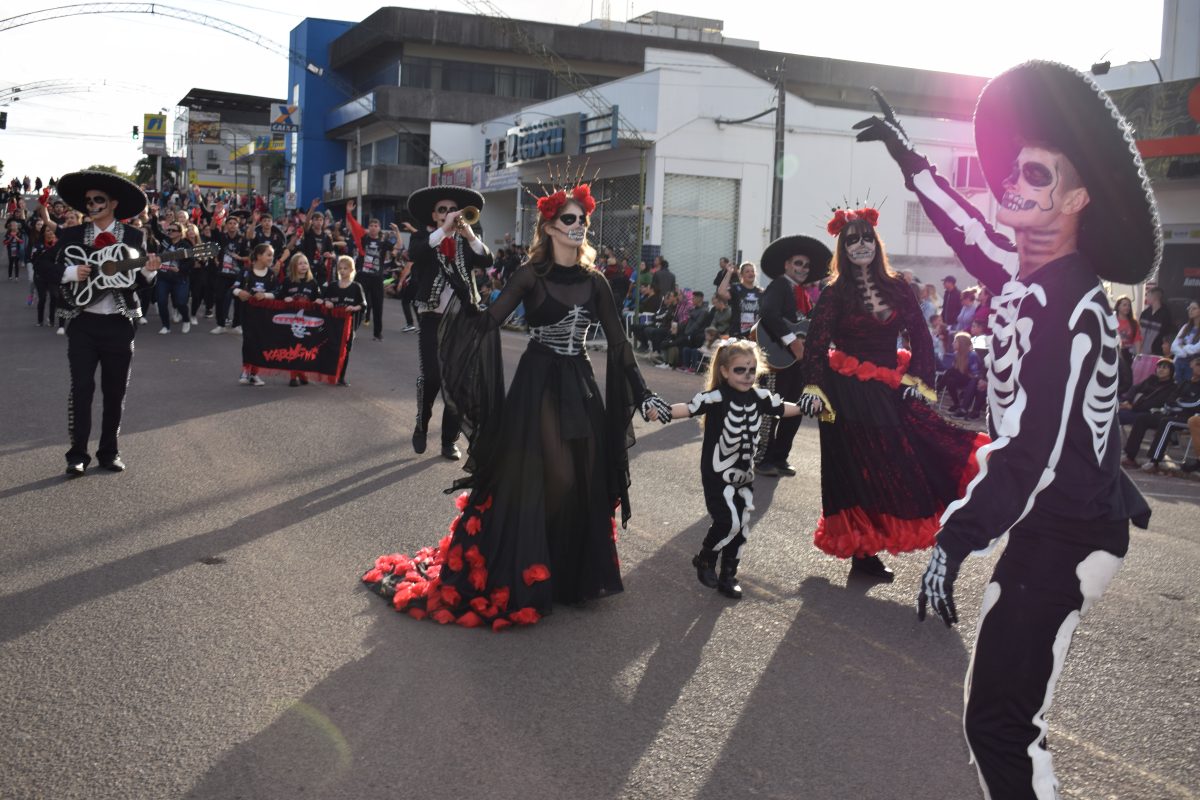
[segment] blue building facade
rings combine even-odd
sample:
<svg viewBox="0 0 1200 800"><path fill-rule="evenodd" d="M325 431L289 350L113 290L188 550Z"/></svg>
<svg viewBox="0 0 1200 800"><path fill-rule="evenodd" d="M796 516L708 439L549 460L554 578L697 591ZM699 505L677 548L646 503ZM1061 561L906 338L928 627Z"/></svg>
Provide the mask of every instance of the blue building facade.
<svg viewBox="0 0 1200 800"><path fill-rule="evenodd" d="M305 209L313 198L322 198L324 175L346 168L346 151L344 142L328 139L326 135L326 115L329 110L352 99L337 87L337 82L315 73L308 65L325 74L330 74L328 56L331 43L356 24L352 22L307 18L291 31L289 43L292 53L296 55L289 68L288 102L300 105L301 117L300 133L287 137L286 159L292 167L289 191L296 191L296 204Z"/></svg>

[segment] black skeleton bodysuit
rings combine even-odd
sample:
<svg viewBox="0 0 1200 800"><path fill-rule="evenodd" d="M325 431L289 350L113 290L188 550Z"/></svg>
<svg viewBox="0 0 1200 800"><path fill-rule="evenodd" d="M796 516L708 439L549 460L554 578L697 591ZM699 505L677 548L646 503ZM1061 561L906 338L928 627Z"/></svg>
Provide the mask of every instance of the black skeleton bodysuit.
<svg viewBox="0 0 1200 800"><path fill-rule="evenodd" d="M1010 538L983 596L975 648L966 679L965 731L986 797L1055 799L1059 796L1050 756L1045 747L1046 716L1074 631L1083 613L1099 598L1120 566L1129 544L1128 522L1145 528L1150 508L1120 467L1120 438L1116 423L1118 350L1117 323L1099 279L1084 256L1076 252L1048 264L1022 280L1014 245L992 228L976 208L954 192L931 167L915 174L911 181L928 215L969 271L993 292L988 384L989 427L993 441L979 452L980 471L962 498L946 509L935 555L955 564L1007 534Z"/></svg>
<svg viewBox="0 0 1200 800"><path fill-rule="evenodd" d="M701 452L701 477L706 505L713 522L703 544L705 550L722 552L722 560L738 560L750 531L750 513L753 509L754 454L758 443L764 415L782 416L784 404L779 396L757 386L742 393L726 385L710 391L698 393L687 405L690 416L705 415L704 436Z"/></svg>

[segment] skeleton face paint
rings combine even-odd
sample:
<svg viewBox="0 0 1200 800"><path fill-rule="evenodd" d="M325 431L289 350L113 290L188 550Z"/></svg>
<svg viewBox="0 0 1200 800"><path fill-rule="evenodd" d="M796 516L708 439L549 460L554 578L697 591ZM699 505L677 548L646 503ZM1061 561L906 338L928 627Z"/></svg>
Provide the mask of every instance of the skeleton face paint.
<svg viewBox="0 0 1200 800"><path fill-rule="evenodd" d="M560 241L564 238L575 246L582 245L586 238L587 229L586 224L587 217L582 213L582 209L577 203L568 202L560 210L560 215L547 225L547 230L552 232L552 236L556 238L561 237ZM565 216L571 217L572 221L570 225L565 224L562 218Z"/></svg>
<svg viewBox="0 0 1200 800"><path fill-rule="evenodd" d="M847 255L851 262L857 266L862 267L868 267L875 257L877 247L875 235L873 229L866 230L856 230L848 232L845 236L844 243Z"/></svg>
<svg viewBox="0 0 1200 800"><path fill-rule="evenodd" d="M1011 173L1003 185L1004 191L1000 201L997 218L1000 222L1016 228L1045 226L1061 214L1065 192L1062 177L1064 168L1062 155L1042 148L1026 146L1020 151Z"/></svg>
<svg viewBox="0 0 1200 800"><path fill-rule="evenodd" d="M785 262L785 274L793 280L799 283L803 283L809 274L810 264L809 258L804 255L794 255Z"/></svg>

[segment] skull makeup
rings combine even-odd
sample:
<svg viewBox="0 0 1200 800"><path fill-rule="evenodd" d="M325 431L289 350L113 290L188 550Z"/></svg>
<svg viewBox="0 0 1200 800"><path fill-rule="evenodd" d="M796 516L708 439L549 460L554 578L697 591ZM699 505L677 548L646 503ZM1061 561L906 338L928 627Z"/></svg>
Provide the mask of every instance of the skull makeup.
<svg viewBox="0 0 1200 800"><path fill-rule="evenodd" d="M875 257L877 245L873 227L865 229L857 229L846 232L843 240L846 252L851 262L857 266L865 268L871 264Z"/></svg>
<svg viewBox="0 0 1200 800"><path fill-rule="evenodd" d="M1067 188L1069 181L1064 179L1064 175L1073 174L1074 169L1062 154L1034 146L1026 146L1021 149L1010 175L1005 179L997 216L998 221L1016 228L1045 226L1065 210L1064 203L1069 193L1077 190Z"/></svg>
<svg viewBox="0 0 1200 800"><path fill-rule="evenodd" d="M568 231L567 230L567 235L571 240L577 244L580 244L584 241L586 233L582 227L575 227Z"/></svg>

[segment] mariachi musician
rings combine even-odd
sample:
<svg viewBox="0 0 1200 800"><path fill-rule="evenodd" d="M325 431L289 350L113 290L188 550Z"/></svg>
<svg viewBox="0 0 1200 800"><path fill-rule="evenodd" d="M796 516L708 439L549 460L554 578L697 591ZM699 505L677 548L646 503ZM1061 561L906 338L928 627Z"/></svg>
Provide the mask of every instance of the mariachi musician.
<svg viewBox="0 0 1200 800"><path fill-rule="evenodd" d="M68 408L70 447L66 454L68 478L83 476L90 461L88 450L96 366L100 367L103 402L102 429L96 456L101 467L114 472L125 471L117 440L129 376L135 331L142 313L136 290L152 285L162 261L151 253L140 268L116 271L111 276L101 267L141 256L145 244L142 231L119 220L137 217L148 203L142 190L128 180L106 172L80 171L63 176L58 183L58 193L67 204L84 214L87 223L59 230L55 277L62 285L69 310L65 312L71 385Z"/></svg>
<svg viewBox="0 0 1200 800"><path fill-rule="evenodd" d="M828 247L815 238L802 235L782 236L767 246L760 260L761 270L772 279L762 296L756 339L768 356L770 388L786 401L795 403L800 399L805 383L800 361L803 357L805 323L796 299L805 284L819 281L827 275L832 254ZM778 419L766 442L766 447L757 469L757 473L765 476L796 475L796 470L787 462L802 416Z"/></svg>
<svg viewBox="0 0 1200 800"><path fill-rule="evenodd" d="M418 411L412 442L415 452L421 454L426 450L428 425L432 415L434 401L441 389L441 372L438 356L438 328L452 296L457 293L464 303L479 307L480 297L473 275L474 269L487 269L493 264L493 256L462 215L467 208L482 209L485 200L478 192L462 187L436 186L418 190L409 196L407 208L422 228L410 236L409 255L413 262L412 278L416 283L416 300L419 322L418 339L420 372L417 383ZM442 456L451 460L461 459L461 452L455 443L460 433L459 415L443 399L444 407L441 430Z"/></svg>

